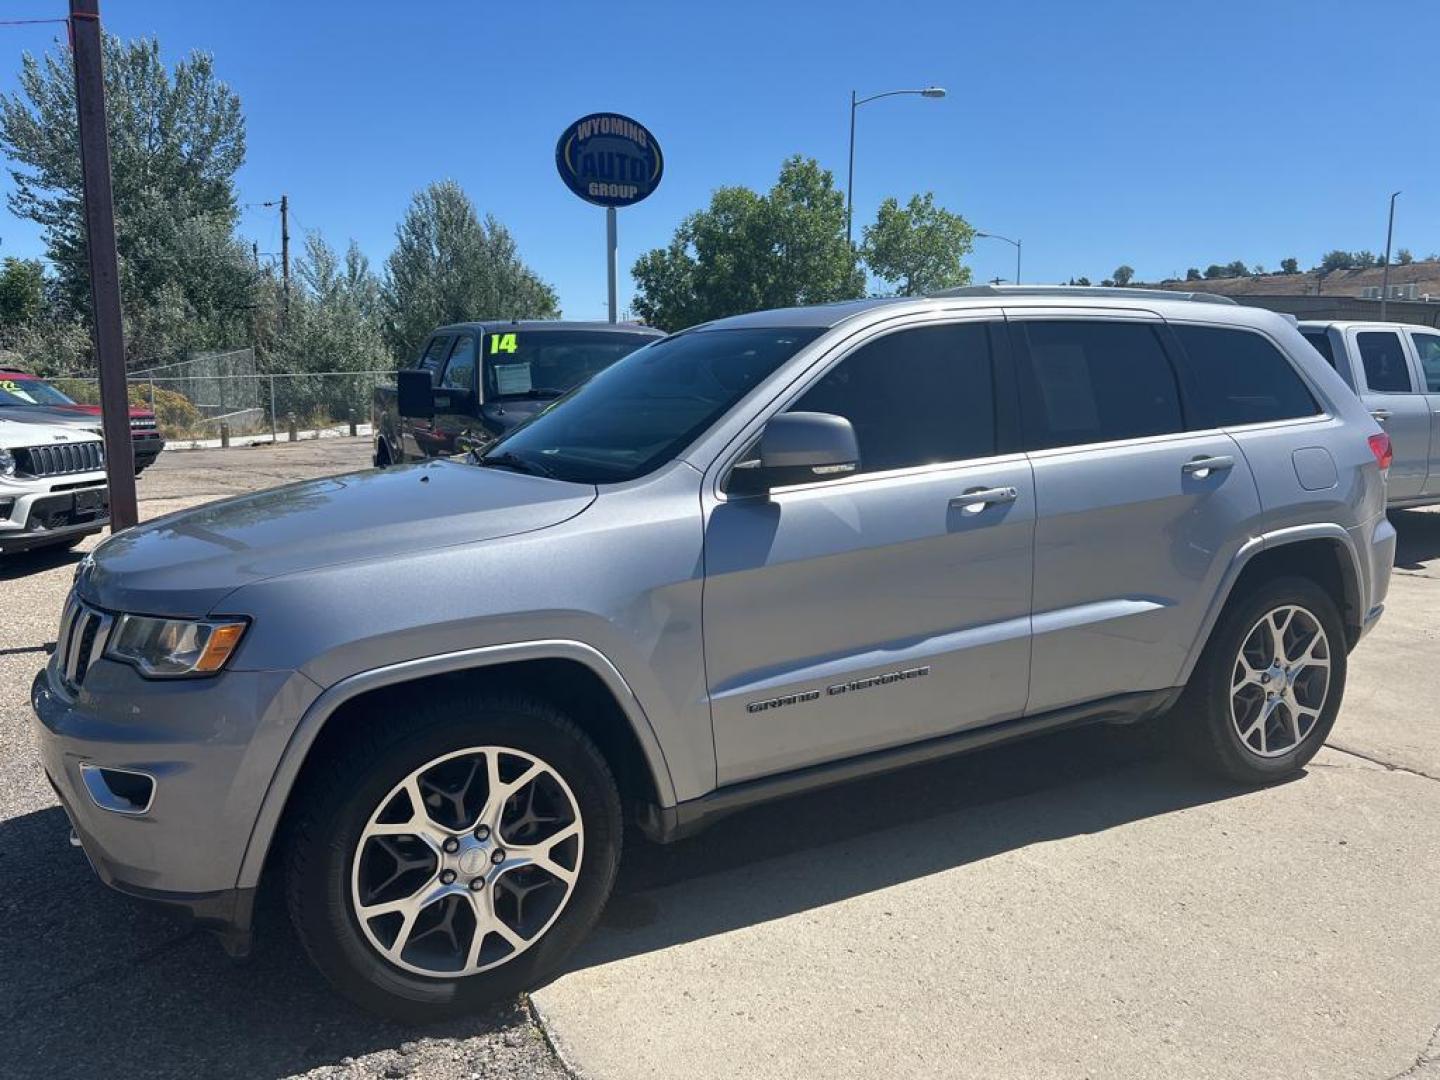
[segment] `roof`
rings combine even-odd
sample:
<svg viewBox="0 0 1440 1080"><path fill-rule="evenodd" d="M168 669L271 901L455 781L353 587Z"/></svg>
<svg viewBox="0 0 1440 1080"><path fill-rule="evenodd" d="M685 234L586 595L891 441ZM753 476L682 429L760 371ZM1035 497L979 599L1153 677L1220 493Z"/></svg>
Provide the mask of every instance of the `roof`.
<svg viewBox="0 0 1440 1080"><path fill-rule="evenodd" d="M1300 319L1297 323L1301 329L1331 328L1342 330L1354 328L1408 330L1434 333L1437 328L1425 324L1407 323L1391 320L1362 320Z"/></svg>
<svg viewBox="0 0 1440 1080"><path fill-rule="evenodd" d="M503 327L518 332L531 333L549 331L566 331L609 332L663 336L663 332L653 327L638 323L594 321L550 320L514 320L497 318L453 323L437 328L434 333L464 330L483 331Z"/></svg>

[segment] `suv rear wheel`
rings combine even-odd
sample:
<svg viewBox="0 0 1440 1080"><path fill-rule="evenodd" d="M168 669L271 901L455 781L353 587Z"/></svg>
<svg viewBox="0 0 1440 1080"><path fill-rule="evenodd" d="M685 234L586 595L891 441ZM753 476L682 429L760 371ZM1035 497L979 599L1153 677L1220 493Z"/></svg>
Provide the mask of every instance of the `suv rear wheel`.
<svg viewBox="0 0 1440 1080"><path fill-rule="evenodd" d="M1232 601L1217 624L1182 699L1181 715L1198 760L1228 778L1247 783L1264 783L1291 776L1306 765L1327 738L1340 707L1348 667L1343 625L1334 601L1317 583L1305 578L1289 577L1267 581L1243 599Z"/></svg>
<svg viewBox="0 0 1440 1080"><path fill-rule="evenodd" d="M387 723L377 716L345 741L345 754L305 791L288 850L287 893L292 919L308 955L338 990L373 1011L408 1022L438 1021L531 987L553 970L597 920L614 880L622 842L619 799L611 773L593 743L569 719L543 702L525 698L456 695Z"/></svg>

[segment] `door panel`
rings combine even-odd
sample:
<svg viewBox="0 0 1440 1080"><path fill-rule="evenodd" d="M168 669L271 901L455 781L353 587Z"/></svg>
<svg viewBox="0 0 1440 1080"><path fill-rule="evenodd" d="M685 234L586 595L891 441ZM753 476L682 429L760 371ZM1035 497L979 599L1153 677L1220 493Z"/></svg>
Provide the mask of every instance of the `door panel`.
<svg viewBox="0 0 1440 1080"><path fill-rule="evenodd" d="M1029 708L1032 713L1121 693L1174 686L1216 586L1261 509L1253 479L1238 447L1227 434L1181 434L1122 445L1052 450L1032 454L1037 504L1033 654ZM1218 459L1221 466L1203 474L1186 468L1198 459Z"/></svg>
<svg viewBox="0 0 1440 1080"><path fill-rule="evenodd" d="M706 526L705 646L720 784L1017 717L1024 709L1029 663L1029 621L1034 504L1028 463L1018 455L985 463L850 480L772 494L769 499L735 499L712 506ZM1016 499L973 510L950 502L969 490L1014 487Z"/></svg>
<svg viewBox="0 0 1440 1080"><path fill-rule="evenodd" d="M1440 496L1440 332L1415 330L1410 332L1411 341L1416 351L1420 375L1423 380L1430 417L1430 427L1431 431L1427 477L1422 494Z"/></svg>
<svg viewBox="0 0 1440 1080"><path fill-rule="evenodd" d="M1431 439L1431 410L1425 395L1419 392L1406 349L1397 330L1363 329L1347 330L1347 343L1360 362L1357 373L1365 384L1360 398L1390 436L1394 459L1388 475L1387 496L1392 501L1419 497L1426 483Z"/></svg>

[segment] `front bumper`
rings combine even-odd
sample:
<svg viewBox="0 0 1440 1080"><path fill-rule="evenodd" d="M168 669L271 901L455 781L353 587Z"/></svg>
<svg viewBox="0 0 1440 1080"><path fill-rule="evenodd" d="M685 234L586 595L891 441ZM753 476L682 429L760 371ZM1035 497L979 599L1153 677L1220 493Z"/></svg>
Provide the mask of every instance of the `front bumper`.
<svg viewBox="0 0 1440 1080"><path fill-rule="evenodd" d="M108 490L102 476L99 481L86 484L84 476L78 481L67 480L63 491L25 489L6 485L0 488L0 496L8 504L0 518L0 552L8 553L55 545L98 532L109 522Z"/></svg>
<svg viewBox="0 0 1440 1080"><path fill-rule="evenodd" d="M248 928L254 883L239 883L239 873L259 807L292 729L319 688L294 672L227 672L213 679L161 681L143 679L128 666L102 659L91 666L77 695L67 696L48 667L37 674L31 689L36 739L44 768L98 877L117 890L184 909L205 925L234 931L239 942ZM124 813L102 806L84 782L82 764L138 772L154 778L153 796L144 811Z"/></svg>

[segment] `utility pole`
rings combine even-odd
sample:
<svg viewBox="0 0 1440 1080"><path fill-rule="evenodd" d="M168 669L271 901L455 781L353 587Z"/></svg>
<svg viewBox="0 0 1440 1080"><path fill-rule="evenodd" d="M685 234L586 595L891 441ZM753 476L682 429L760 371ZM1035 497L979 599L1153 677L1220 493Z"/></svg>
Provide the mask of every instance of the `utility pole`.
<svg viewBox="0 0 1440 1080"><path fill-rule="evenodd" d="M290 269L289 246L288 211L288 195L283 193L280 200L282 259L283 302L284 319L287 326L290 312Z"/></svg>
<svg viewBox="0 0 1440 1080"><path fill-rule="evenodd" d="M98 0L70 0L70 30L76 93L79 147L82 167L86 237L92 300L93 340L98 363L111 533L136 525L138 513L125 360L102 59L102 47Z"/></svg>
<svg viewBox="0 0 1440 1080"><path fill-rule="evenodd" d="M1393 237L1393 229L1395 206L1395 199L1403 192L1397 191L1391 195L1390 199L1386 249L1382 280L1382 286L1380 316L1382 322L1386 320L1391 253L1391 245Z"/></svg>

